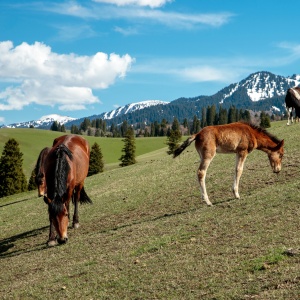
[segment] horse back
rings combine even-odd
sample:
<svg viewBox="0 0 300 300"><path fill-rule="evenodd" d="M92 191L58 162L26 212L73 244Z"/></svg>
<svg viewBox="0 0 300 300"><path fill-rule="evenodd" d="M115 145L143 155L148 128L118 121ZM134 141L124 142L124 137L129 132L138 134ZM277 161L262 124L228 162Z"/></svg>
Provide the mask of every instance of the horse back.
<svg viewBox="0 0 300 300"><path fill-rule="evenodd" d="M285 99L285 103L288 108L293 107L298 111L300 111L300 89L299 87L295 87L293 88L289 88L287 91Z"/></svg>
<svg viewBox="0 0 300 300"><path fill-rule="evenodd" d="M244 123L236 122L237 123L225 124L227 125L210 126L204 127L197 135L195 144L197 151L201 154L205 154L203 153L214 155L215 152L226 153L238 152L242 151L246 151L250 152L257 147L257 142L254 130L248 125Z"/></svg>

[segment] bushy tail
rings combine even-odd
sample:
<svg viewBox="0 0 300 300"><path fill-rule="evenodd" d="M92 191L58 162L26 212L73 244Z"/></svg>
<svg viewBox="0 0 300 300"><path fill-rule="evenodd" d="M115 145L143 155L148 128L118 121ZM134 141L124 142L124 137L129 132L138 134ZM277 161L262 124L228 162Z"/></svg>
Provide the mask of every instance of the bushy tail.
<svg viewBox="0 0 300 300"><path fill-rule="evenodd" d="M92 201L86 193L84 189L84 187L83 187L80 192L80 202L81 204L88 203L92 204Z"/></svg>
<svg viewBox="0 0 300 300"><path fill-rule="evenodd" d="M185 141L176 149L175 150L173 154L173 158L177 157L178 156L193 142L196 138L196 134L192 136Z"/></svg>

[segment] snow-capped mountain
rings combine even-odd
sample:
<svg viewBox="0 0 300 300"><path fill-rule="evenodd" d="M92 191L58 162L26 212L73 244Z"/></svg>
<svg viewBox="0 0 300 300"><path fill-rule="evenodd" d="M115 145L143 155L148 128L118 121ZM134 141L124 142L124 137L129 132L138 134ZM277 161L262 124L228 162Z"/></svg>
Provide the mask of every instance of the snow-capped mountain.
<svg viewBox="0 0 300 300"><path fill-rule="evenodd" d="M100 118L105 119L111 119L118 116L134 112L135 111L144 109L152 106L161 105L166 105L170 103L168 102L157 100L145 100L147 101L143 101L136 103L132 103L118 108L109 112L104 113L100 115Z"/></svg>
<svg viewBox="0 0 300 300"><path fill-rule="evenodd" d="M40 128L47 129L56 121L61 124L65 124L67 129L74 125L78 126L87 118L91 120L96 119L106 119L108 125L115 124L121 124L125 119L131 124L160 121L164 118L171 122L175 117L181 120L185 118L192 120L196 114L200 119L202 109L212 105L217 107L221 104L223 108L227 109L232 105L239 109L246 109L256 111L267 111L281 114L285 112L284 100L286 92L289 88L296 86L300 86L300 74L287 77L273 74L269 72L262 71L251 74L246 78L237 83L234 83L222 89L215 94L210 96L199 96L191 98L180 98L170 102L154 100L143 101L126 105L111 111L100 114L78 119L56 115L51 115L45 116L38 120L7 125L1 127L28 127L32 126Z"/></svg>
<svg viewBox="0 0 300 300"><path fill-rule="evenodd" d="M246 92L251 101L257 101L278 96L284 96L288 88L300 85L300 75L294 75L290 77L284 77L279 75L275 75L269 72L258 72L252 74L245 79L237 83L231 85L219 92L224 91L223 97L219 103L222 103L236 92L242 88L246 89Z"/></svg>
<svg viewBox="0 0 300 300"><path fill-rule="evenodd" d="M11 124L6 126L2 126L2 127L11 128L27 128L31 126L38 128L50 128L51 125L56 121L62 125L66 123L77 119L70 117L66 116L62 116L55 114L50 114L52 115L47 115L42 117L38 120L34 120L25 122Z"/></svg>

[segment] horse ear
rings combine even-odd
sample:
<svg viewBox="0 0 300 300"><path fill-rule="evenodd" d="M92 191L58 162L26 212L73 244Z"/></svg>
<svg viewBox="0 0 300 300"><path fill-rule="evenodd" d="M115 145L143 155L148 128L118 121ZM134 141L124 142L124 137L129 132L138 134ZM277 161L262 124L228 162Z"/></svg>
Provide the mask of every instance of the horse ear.
<svg viewBox="0 0 300 300"><path fill-rule="evenodd" d="M280 148L284 146L284 139L278 144L280 144Z"/></svg>
<svg viewBox="0 0 300 300"><path fill-rule="evenodd" d="M284 145L284 138L282 141L278 143L274 150L277 151L283 147Z"/></svg>

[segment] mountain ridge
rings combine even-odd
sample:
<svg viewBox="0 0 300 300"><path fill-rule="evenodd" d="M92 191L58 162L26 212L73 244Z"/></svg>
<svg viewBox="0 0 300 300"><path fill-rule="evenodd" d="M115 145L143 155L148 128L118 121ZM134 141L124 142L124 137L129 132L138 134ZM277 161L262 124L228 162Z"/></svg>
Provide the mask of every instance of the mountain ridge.
<svg viewBox="0 0 300 300"><path fill-rule="evenodd" d="M63 116L61 120L57 114L57 119L53 118L52 123L49 118L44 122L41 120L20 123L8 125L4 127L30 127L31 125L38 128L47 129L51 126L54 120L65 125L66 129L74 125L79 126L82 121L86 118L91 120L96 119L105 119L108 126L112 124L121 124L125 119L129 124L144 123L150 123L156 121L161 121L164 117L167 121L171 122L174 117L181 121L185 118L191 120L195 115L200 119L202 108L214 105L228 108L233 105L239 109L247 109L257 111L263 110L283 114L285 110L284 101L285 95L288 88L300 85L300 75L296 74L286 77L265 71L260 71L251 74L244 79L236 83L231 84L210 96L203 95L189 98L181 97L170 102L159 100L149 100L132 103L119 107L112 111L77 119Z"/></svg>

